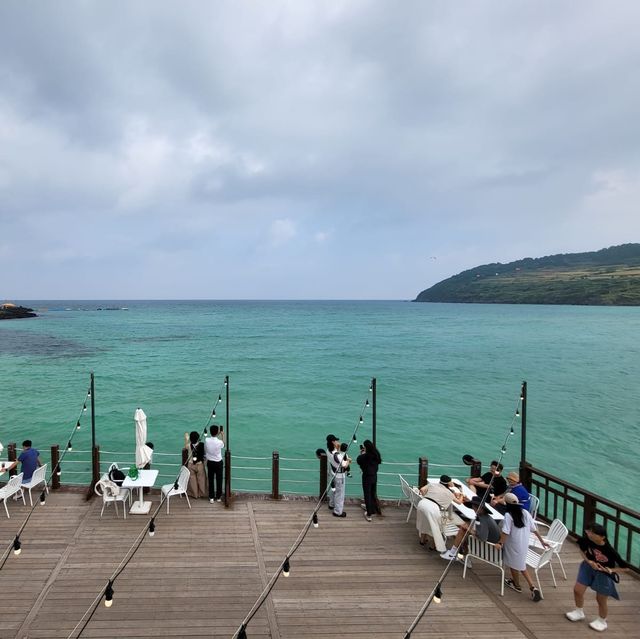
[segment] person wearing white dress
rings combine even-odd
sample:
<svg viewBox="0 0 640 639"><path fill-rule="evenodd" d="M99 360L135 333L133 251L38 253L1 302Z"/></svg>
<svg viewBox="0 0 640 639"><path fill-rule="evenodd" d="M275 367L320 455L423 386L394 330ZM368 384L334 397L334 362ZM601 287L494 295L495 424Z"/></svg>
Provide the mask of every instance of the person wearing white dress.
<svg viewBox="0 0 640 639"><path fill-rule="evenodd" d="M506 512L502 527L500 539L495 546L503 547L503 563L510 568L511 578L505 580L505 584L517 592L522 592L519 580L521 574L528 583L533 601L540 601L542 597L540 591L535 585L527 569L526 558L530 535L532 531L538 538L543 547L547 548L548 544L544 541L538 532L535 522L528 511L522 508L516 495L509 492L505 497Z"/></svg>

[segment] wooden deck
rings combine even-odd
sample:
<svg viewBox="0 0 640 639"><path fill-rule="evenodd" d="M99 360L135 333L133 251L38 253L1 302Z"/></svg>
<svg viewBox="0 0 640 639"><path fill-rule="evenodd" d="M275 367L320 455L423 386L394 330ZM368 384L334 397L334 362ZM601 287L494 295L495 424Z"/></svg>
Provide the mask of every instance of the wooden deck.
<svg viewBox="0 0 640 639"><path fill-rule="evenodd" d="M159 515L155 538L146 538L136 556L115 583L114 605L108 610L101 603L82 637L231 637L300 530L312 507L310 502L237 499L231 509L199 499L189 511L184 500L171 499L171 516ZM358 504L347 505L347 519L335 519L324 507L320 512L320 528L312 529L291 562L291 577L280 577L268 601L249 624L247 634L250 639L266 638L335 637L402 638L445 565L438 555L418 545L413 518L405 524L407 506L385 508L385 516L366 523ZM23 553L17 558L12 553L0 574L3 592L0 614L0 638L67 637L116 567L147 519L133 516L116 519L111 506L100 520L100 503L76 493L55 492L43 507L38 506L23 534ZM575 545L567 543L563 554L569 579L553 588L548 567L542 571L545 599L538 603L507 589L503 598L499 594L499 572L487 566L475 568L463 581L461 565L454 566L445 584L442 604L432 605L411 638L502 638L551 639L596 636L585 623L569 623L563 613L572 607L572 588L579 558ZM640 580L625 575L620 586L623 601L610 603L608 638L637 637L640 626ZM12 539L27 509L11 501L11 520L0 514L0 541L4 549ZM589 592L585 608L589 619L596 615L595 597Z"/></svg>

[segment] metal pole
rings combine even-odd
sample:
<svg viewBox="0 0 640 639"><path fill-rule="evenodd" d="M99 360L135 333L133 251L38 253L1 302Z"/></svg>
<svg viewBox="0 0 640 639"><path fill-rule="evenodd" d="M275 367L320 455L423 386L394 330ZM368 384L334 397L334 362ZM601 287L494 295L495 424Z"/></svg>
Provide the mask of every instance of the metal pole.
<svg viewBox="0 0 640 639"><path fill-rule="evenodd" d="M371 379L372 399L372 440L373 444L377 449L376 437L377 415L377 404L376 400L377 392L377 381L375 377Z"/></svg>
<svg viewBox="0 0 640 639"><path fill-rule="evenodd" d="M91 371L90 378L91 407L91 418L92 440L92 450L96 448L95 425L95 398L94 377L94 373ZM94 469L93 477L96 478L96 470Z"/></svg>
<svg viewBox="0 0 640 639"><path fill-rule="evenodd" d="M522 469L526 463L526 436L527 390L527 382L523 380L521 390L521 456L520 465Z"/></svg>
<svg viewBox="0 0 640 639"><path fill-rule="evenodd" d="M224 382L225 386L226 398L226 416L225 420L226 438L226 444L227 450L230 450L230 443L229 420L229 376L227 375Z"/></svg>

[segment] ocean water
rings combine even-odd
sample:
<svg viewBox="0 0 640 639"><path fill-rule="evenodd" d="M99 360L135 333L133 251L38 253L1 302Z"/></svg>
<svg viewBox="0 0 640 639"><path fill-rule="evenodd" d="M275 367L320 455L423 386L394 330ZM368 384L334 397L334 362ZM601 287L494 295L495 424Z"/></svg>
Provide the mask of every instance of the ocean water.
<svg viewBox="0 0 640 639"><path fill-rule="evenodd" d="M371 436L371 412L363 409L372 376L377 378L377 443L387 463L381 495L397 495L397 472L416 477L418 456L428 457L432 474L468 475L468 468L459 468L462 455L469 452L487 464L497 456L512 422L522 380L528 381L528 460L537 467L633 508L639 480L640 412L637 401L640 370L640 308L495 305L418 304L394 301L22 301L44 311L38 319L0 322L0 442L31 440L44 452L54 443L65 444L82 407L91 371L95 372L97 441L103 451L126 451L131 457L134 447L133 412L139 406L146 411L158 461L164 461L163 475L171 477L186 431L203 429L227 374L230 378L231 449L235 458L234 489L268 490L269 459L273 450L280 452L284 489L296 492L317 493L317 461L313 455L330 431L348 441L362 413L359 440ZM90 422L87 412L76 435L65 480L84 481L90 445ZM520 456L520 423L515 419L515 435L508 437L505 467L517 467ZM355 470L350 493L359 491L359 471ZM225 423L224 405L220 405L217 421ZM96 310L110 306L129 310Z"/></svg>

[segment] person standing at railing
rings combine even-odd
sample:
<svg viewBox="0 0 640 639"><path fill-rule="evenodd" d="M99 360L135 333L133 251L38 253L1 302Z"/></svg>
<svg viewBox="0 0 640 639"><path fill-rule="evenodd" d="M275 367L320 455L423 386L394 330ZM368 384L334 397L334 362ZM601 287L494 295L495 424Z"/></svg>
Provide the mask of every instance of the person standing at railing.
<svg viewBox="0 0 640 639"><path fill-rule="evenodd" d="M205 441L204 446L207 465L209 502L212 503L215 501L222 502L223 463L222 450L224 446L223 426L212 425L210 429L210 436Z"/></svg>
<svg viewBox="0 0 640 639"><path fill-rule="evenodd" d="M576 608L566 614L567 619L573 622L584 620L585 614L583 608L585 591L588 586L595 591L599 614L589 625L593 630L601 632L607 630L608 597L620 598L615 585L619 580L619 573L628 571L628 565L608 542L605 527L597 523L592 523L585 530L584 536L579 539L578 543L583 559L578 571L577 579L574 589L574 597Z"/></svg>
<svg viewBox="0 0 640 639"><path fill-rule="evenodd" d="M332 486L329 492L329 508L332 509L334 516L343 518L347 516L344 510L345 488L346 477L345 470L351 461L346 454L340 451L340 442L338 438L333 435L327 435L327 442L328 477L332 480Z"/></svg>
<svg viewBox="0 0 640 639"><path fill-rule="evenodd" d="M372 521L372 515L375 514L381 515L377 495L377 475L379 466L382 462L381 456L378 450L370 440L365 440L360 449L361 453L356 460L362 471L362 480L364 500L365 502L364 507L365 509L364 516L367 521Z"/></svg>
<svg viewBox="0 0 640 639"><path fill-rule="evenodd" d="M197 498L204 497L206 493L205 487L206 483L204 462L205 456L204 444L200 439L198 431L193 431L189 434L185 433L185 446L188 451L188 455L187 468L189 469L190 475L187 492L190 497Z"/></svg>

